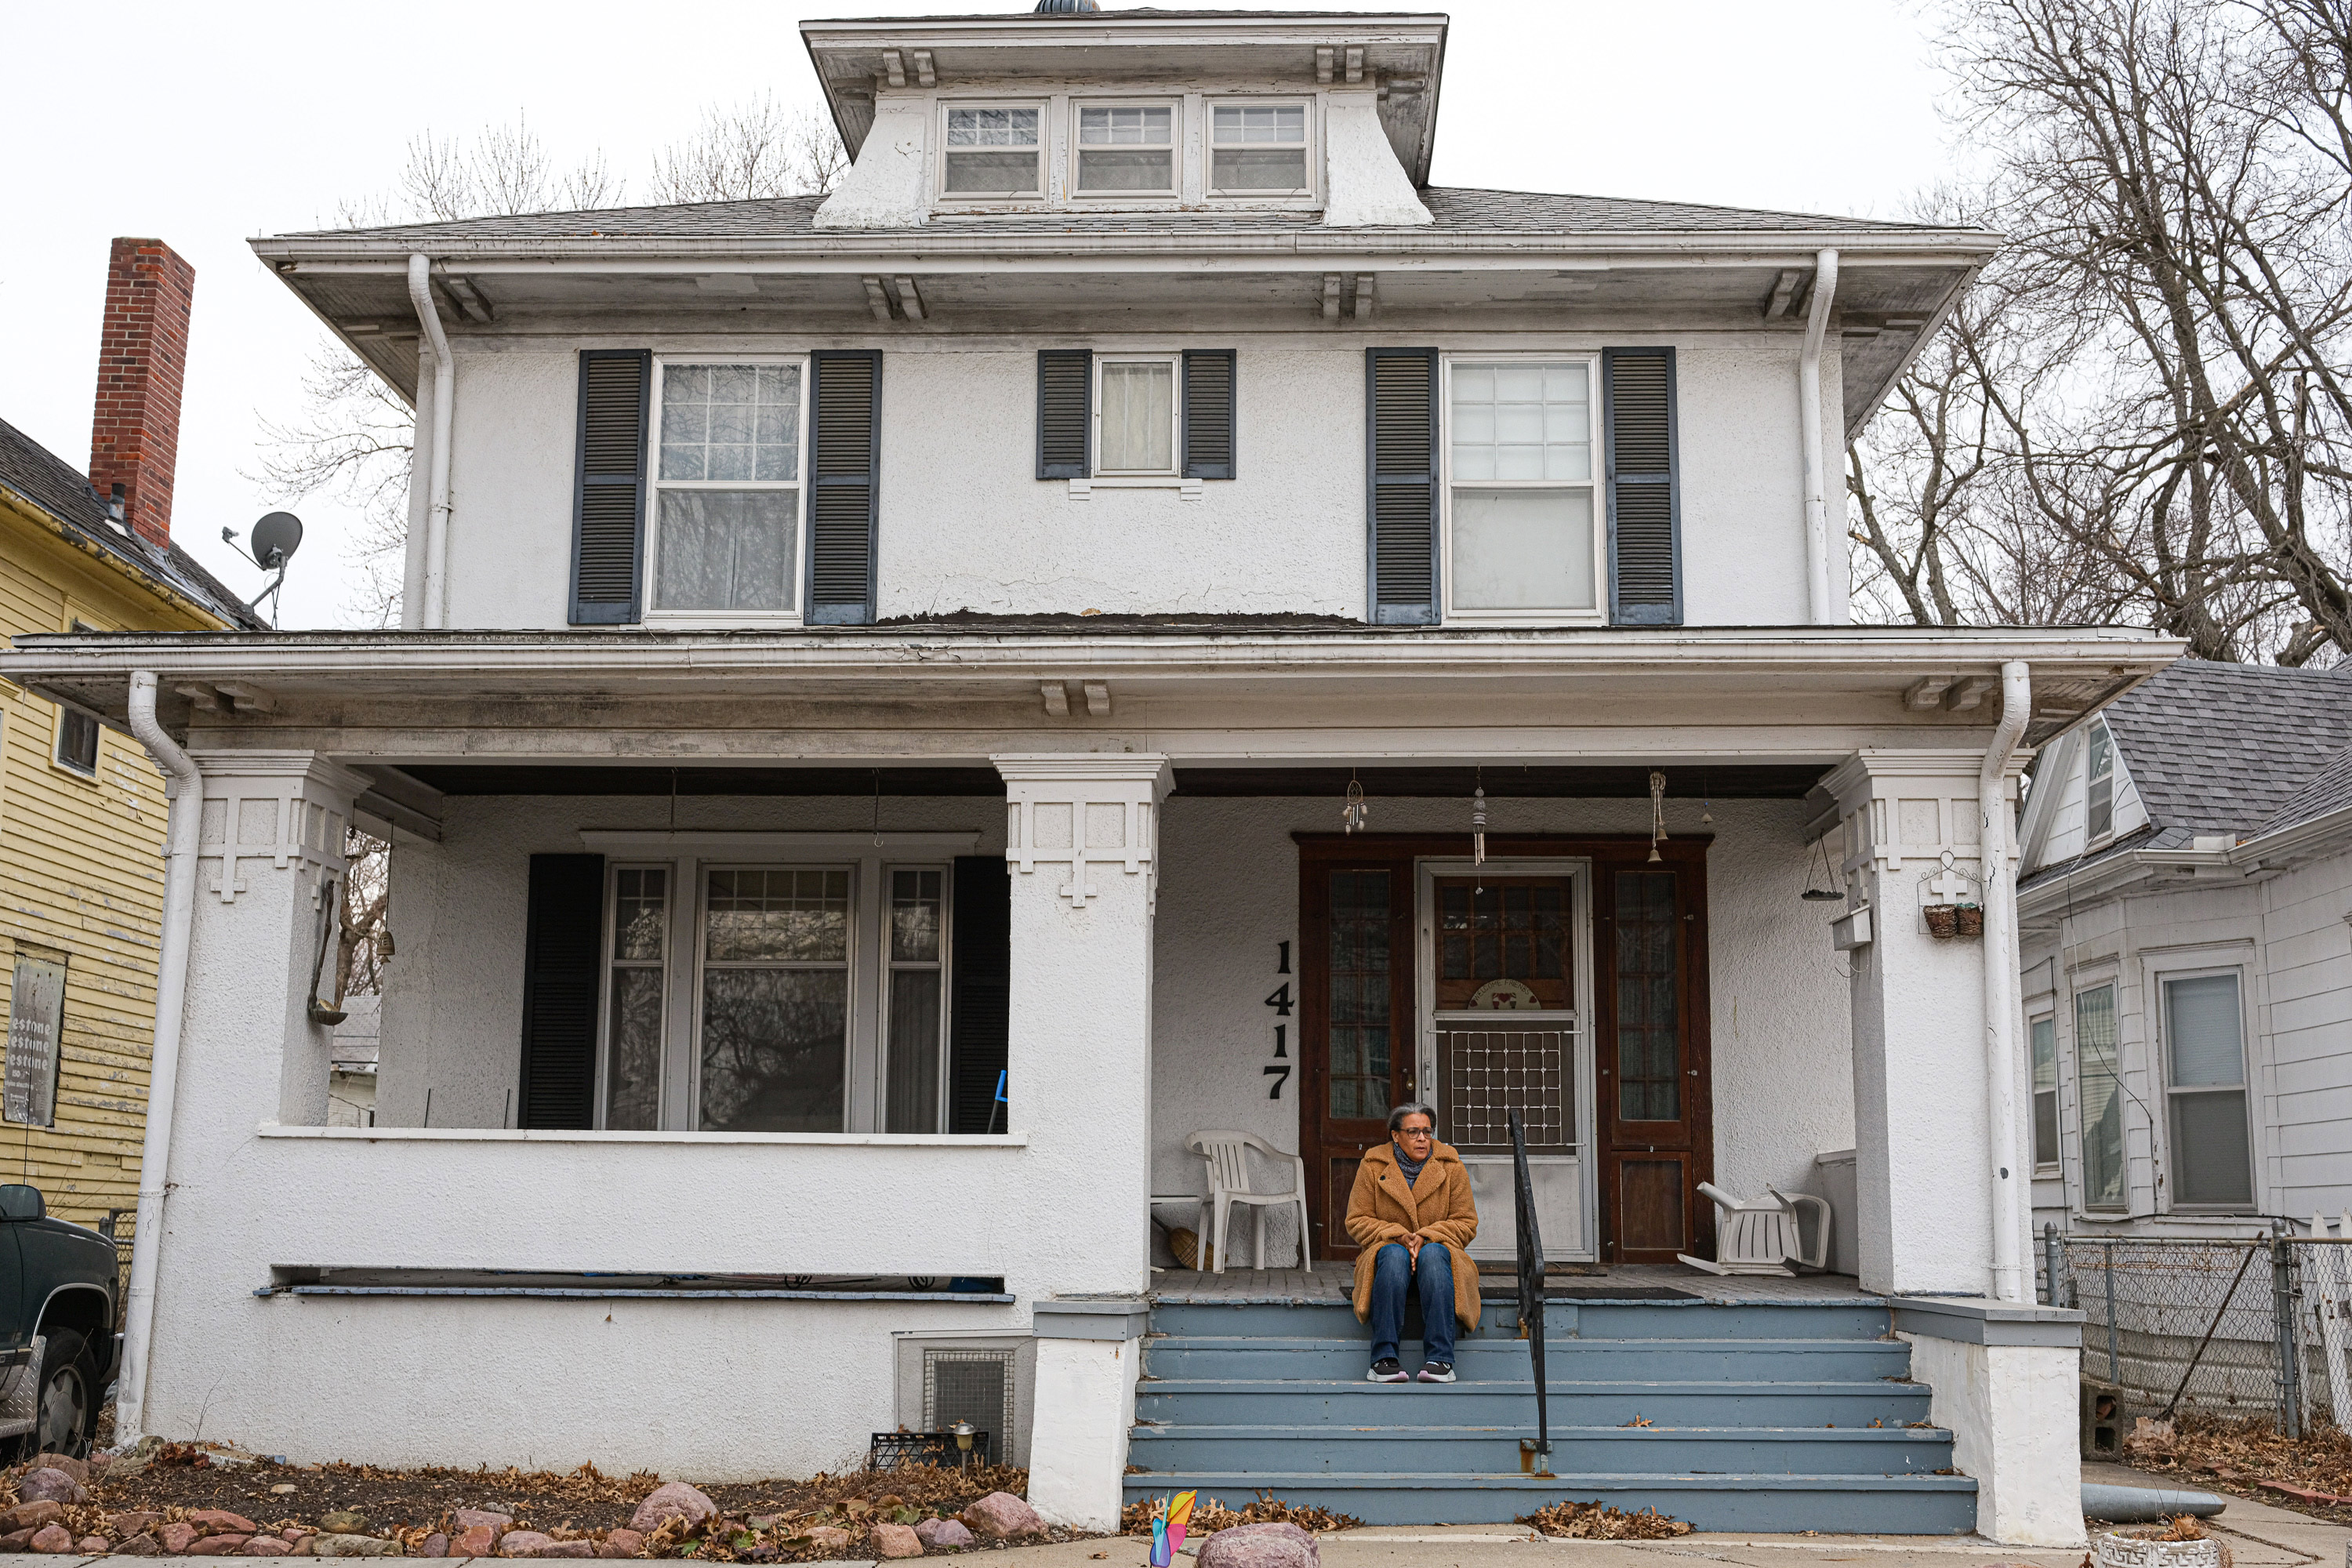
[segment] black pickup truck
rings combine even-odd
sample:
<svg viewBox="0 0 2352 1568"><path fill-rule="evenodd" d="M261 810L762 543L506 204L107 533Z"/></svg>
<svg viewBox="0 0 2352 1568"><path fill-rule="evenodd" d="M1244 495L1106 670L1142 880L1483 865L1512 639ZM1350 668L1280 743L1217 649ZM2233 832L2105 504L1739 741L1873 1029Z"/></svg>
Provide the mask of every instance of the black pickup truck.
<svg viewBox="0 0 2352 1568"><path fill-rule="evenodd" d="M15 1447L20 1458L48 1451L79 1458L88 1453L100 1407L101 1393L116 1371L120 1308L115 1244L97 1232L47 1215L41 1191L29 1185L0 1184L0 1457Z"/></svg>

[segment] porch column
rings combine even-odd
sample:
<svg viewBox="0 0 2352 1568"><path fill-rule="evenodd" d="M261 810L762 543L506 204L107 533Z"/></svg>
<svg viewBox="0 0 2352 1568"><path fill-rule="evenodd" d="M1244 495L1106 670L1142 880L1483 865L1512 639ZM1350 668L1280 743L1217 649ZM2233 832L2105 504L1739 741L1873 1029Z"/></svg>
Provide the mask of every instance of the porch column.
<svg viewBox="0 0 2352 1568"><path fill-rule="evenodd" d="M143 1429L175 1439L193 1435L212 1395L211 1420L231 1426L284 1399L310 1398L316 1390L242 1384L233 1403L216 1393L221 1335L267 1336L265 1324L240 1321L272 1262L288 1261L277 1238L253 1230L268 1207L252 1201L254 1130L262 1124L322 1125L326 1121L333 1026L310 1020L313 981L331 997L337 908L352 800L367 781L335 762L310 752L193 752L204 778L185 997L161 1237L139 1240L162 1247ZM177 1245L183 1236L205 1238L194 1250Z"/></svg>
<svg viewBox="0 0 2352 1568"><path fill-rule="evenodd" d="M1155 754L1057 753L992 758L1006 783L1011 889L1007 1127L1028 1135L1029 1191L1050 1197L1030 1218L1045 1267L1031 1304L1039 1341L1029 1500L1046 1519L1079 1529L1116 1531L1149 1273L1152 943L1159 808L1172 781L1167 758ZM1076 1312L1059 1303L1083 1300L1094 1310Z"/></svg>

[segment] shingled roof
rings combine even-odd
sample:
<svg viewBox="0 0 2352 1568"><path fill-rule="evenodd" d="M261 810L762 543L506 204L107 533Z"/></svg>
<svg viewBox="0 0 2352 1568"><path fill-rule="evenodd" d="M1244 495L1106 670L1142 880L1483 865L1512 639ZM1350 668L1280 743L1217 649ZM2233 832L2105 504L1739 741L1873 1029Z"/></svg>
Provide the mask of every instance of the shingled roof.
<svg viewBox="0 0 2352 1568"><path fill-rule="evenodd" d="M2252 836L2272 822L2292 797L2352 741L2352 677L2331 671L2182 659L2107 707L2105 719L2148 816L2159 833Z"/></svg>
<svg viewBox="0 0 2352 1568"><path fill-rule="evenodd" d="M86 476L6 421L0 419L0 486L59 521L74 537L126 563L144 578L212 612L234 629L266 630L266 625L254 611L176 544L160 548L110 522L106 502L98 496Z"/></svg>

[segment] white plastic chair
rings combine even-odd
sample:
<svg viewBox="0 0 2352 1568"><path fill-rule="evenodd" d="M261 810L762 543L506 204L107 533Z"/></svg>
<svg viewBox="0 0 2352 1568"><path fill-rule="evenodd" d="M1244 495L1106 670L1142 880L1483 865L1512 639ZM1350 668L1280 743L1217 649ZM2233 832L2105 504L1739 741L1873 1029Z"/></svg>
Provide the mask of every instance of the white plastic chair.
<svg viewBox="0 0 2352 1568"><path fill-rule="evenodd" d="M1820 1270L1827 1268L1832 1211L1825 1199L1811 1194L1786 1195L1769 1186L1765 1199L1741 1200L1706 1182L1696 1189L1718 1205L1717 1260L1677 1255L1683 1264L1716 1275L1794 1277L1790 1265ZM1809 1258L1802 1252L1800 1206L1811 1205L1818 1212L1815 1252Z"/></svg>
<svg viewBox="0 0 2352 1568"><path fill-rule="evenodd" d="M1238 1203L1256 1210L1253 1268L1265 1268L1265 1208L1296 1205L1298 1219L1300 1268L1310 1267L1303 1158L1279 1150L1266 1141L1246 1131L1213 1130L1195 1131L1184 1140L1186 1149L1203 1157L1208 1168L1210 1191L1201 1203L1201 1237L1213 1249L1212 1272L1223 1273L1228 1256L1226 1244L1230 1206ZM1246 1152L1254 1148L1273 1162L1288 1162L1294 1177L1290 1191L1280 1193L1260 1192L1252 1185Z"/></svg>

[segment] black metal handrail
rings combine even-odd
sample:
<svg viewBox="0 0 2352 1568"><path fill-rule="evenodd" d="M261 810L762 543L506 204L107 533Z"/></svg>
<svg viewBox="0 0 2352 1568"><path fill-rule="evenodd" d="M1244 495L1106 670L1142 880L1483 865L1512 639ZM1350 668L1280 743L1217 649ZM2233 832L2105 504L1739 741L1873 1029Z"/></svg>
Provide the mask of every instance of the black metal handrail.
<svg viewBox="0 0 2352 1568"><path fill-rule="evenodd" d="M1544 1325L1544 1264L1520 1111L1513 1108L1507 1113L1514 1156L1517 1234L1517 1285L1520 1337L1528 1341L1537 1404L1538 1435L1534 1439L1521 1439L1522 1470L1530 1475L1550 1477Z"/></svg>

